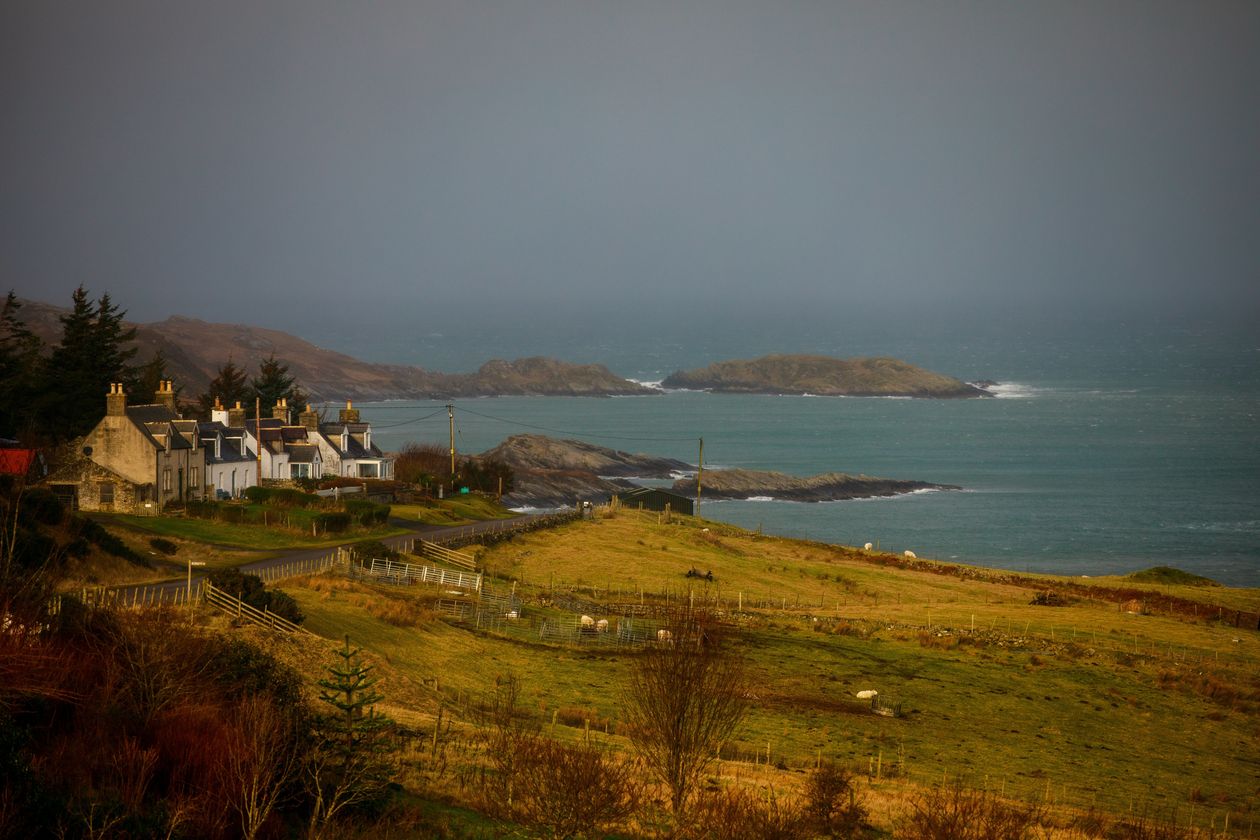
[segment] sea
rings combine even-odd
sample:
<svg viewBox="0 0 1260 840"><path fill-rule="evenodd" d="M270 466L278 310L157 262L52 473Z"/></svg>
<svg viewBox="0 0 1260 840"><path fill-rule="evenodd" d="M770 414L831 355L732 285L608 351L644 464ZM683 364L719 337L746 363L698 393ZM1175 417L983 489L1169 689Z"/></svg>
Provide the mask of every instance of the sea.
<svg viewBox="0 0 1260 840"><path fill-rule="evenodd" d="M698 463L703 439L704 466L774 470L802 476L832 471L958 485L964 489L829 503L796 503L767 498L744 501L703 501L700 515L768 533L850 545L870 542L893 552L1022 571L1080 576L1124 574L1155 566L1170 565L1233 586L1260 586L1260 336L1254 328L1223 329L1211 324L1081 324L1072 329L1024 329L1001 323L978 329L824 328L813 330L788 324L770 330L741 327L653 330L611 321L596 328L448 333L422 330L341 335L335 347L356 356L447 371L471 370L490 358L548 355L574 362L597 362L636 382L657 383L674 370L777 352L892 356L969 381L994 380L997 398L955 400L738 395L683 391L624 398L504 397L455 400L456 449L480 453L513 434L534 432ZM382 447L395 449L410 441L446 444L449 429L445 402L391 401L360 405Z"/></svg>

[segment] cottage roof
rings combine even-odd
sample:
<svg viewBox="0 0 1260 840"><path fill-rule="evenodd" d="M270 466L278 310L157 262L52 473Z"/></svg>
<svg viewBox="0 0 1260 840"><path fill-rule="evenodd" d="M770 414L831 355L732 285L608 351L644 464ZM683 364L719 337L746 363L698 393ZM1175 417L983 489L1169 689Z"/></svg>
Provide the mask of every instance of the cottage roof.
<svg viewBox="0 0 1260 840"><path fill-rule="evenodd" d="M290 462L297 463L313 463L318 461L318 448L311 444L291 444L286 447L288 451Z"/></svg>

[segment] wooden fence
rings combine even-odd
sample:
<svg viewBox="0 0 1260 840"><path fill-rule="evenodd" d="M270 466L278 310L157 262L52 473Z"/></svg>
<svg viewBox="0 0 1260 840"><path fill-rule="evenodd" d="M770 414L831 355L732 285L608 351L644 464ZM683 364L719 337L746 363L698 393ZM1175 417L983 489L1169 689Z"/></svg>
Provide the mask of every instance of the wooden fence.
<svg viewBox="0 0 1260 840"><path fill-rule="evenodd" d="M352 576L370 577L380 582L404 585L426 584L472 592L480 592L483 581L483 575L408 563L386 559L374 558L368 564L360 566L354 565L350 567Z"/></svg>
<svg viewBox="0 0 1260 840"><path fill-rule="evenodd" d="M246 573L255 575L268 584L287 578L304 575L319 573L338 566L345 567L348 563L348 556L341 548L319 557L293 561L279 565L255 569L241 569Z"/></svg>
<svg viewBox="0 0 1260 840"><path fill-rule="evenodd" d="M417 541L419 549L416 553L424 557L471 571L476 571L475 557L464 552L453 550L432 542L421 540Z"/></svg>
<svg viewBox="0 0 1260 840"><path fill-rule="evenodd" d="M206 581L203 591L205 603L239 619L280 632L309 634L309 631L282 617L265 609L259 610Z"/></svg>

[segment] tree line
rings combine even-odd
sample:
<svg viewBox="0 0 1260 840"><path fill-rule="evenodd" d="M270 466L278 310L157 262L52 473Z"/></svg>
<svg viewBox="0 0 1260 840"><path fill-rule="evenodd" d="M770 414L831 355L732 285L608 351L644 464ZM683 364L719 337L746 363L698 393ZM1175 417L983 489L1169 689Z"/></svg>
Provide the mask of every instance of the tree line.
<svg viewBox="0 0 1260 840"><path fill-rule="evenodd" d="M16 439L35 446L60 443L87 434L104 415L104 397L112 383L122 383L134 402L147 404L168 376L166 359L160 347L151 359L137 365L136 329L125 324L125 314L106 292L95 300L82 285L73 292L71 310L60 317L62 333L58 343L50 347L29 329L22 317L22 304L11 290L0 307L0 438ZM309 398L286 366L273 355L262 361L253 377L230 359L220 367L206 390L189 401L198 417L208 419L217 399L226 408L239 401L252 418L257 400L265 416L281 398L296 408L305 405ZM179 403L183 391L176 382L176 399Z"/></svg>

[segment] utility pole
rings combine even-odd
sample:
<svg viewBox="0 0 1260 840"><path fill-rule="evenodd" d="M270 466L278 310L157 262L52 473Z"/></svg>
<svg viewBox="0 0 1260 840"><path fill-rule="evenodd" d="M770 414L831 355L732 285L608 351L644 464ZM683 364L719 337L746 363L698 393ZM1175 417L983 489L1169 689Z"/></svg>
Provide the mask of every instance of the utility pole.
<svg viewBox="0 0 1260 840"><path fill-rule="evenodd" d="M261 487L263 478L262 471L262 465L263 463L262 454L261 401L260 396L256 396L256 414L255 418L256 422L255 430L256 434L256 443L258 462L257 467L256 484Z"/></svg>
<svg viewBox="0 0 1260 840"><path fill-rule="evenodd" d="M695 515L699 518L700 511L702 488L703 462L703 450L704 446L703 437L699 437L699 461L697 475L697 493L695 509Z"/></svg>
<svg viewBox="0 0 1260 840"><path fill-rule="evenodd" d="M452 482L452 490L454 490L454 480L456 471L455 460L456 454L454 436L453 413L453 404L447 404L449 423L449 441L450 463L450 471Z"/></svg>

